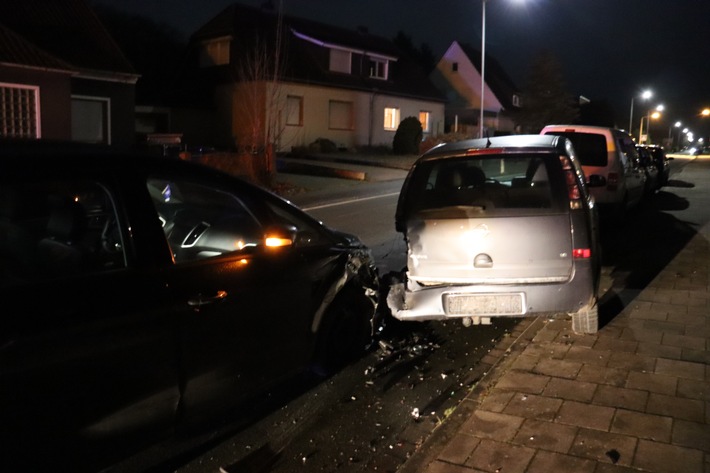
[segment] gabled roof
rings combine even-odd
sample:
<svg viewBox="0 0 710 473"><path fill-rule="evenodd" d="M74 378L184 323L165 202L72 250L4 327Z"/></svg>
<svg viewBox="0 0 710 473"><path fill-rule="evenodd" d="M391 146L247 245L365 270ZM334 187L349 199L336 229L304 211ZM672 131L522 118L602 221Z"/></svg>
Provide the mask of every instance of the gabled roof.
<svg viewBox="0 0 710 473"><path fill-rule="evenodd" d="M513 105L512 101L513 95L519 93L518 89L502 67L494 58L486 54L485 63L485 82L501 103L506 110L511 110L518 107ZM475 68L480 74L481 66L481 51L472 47L469 44L457 42Z"/></svg>
<svg viewBox="0 0 710 473"><path fill-rule="evenodd" d="M0 63L4 63L28 67L46 69L69 72L73 70L72 66L37 47L17 34L0 24Z"/></svg>
<svg viewBox="0 0 710 473"><path fill-rule="evenodd" d="M26 59L31 62L40 60L37 51L44 51L42 62L49 60L48 56L52 56L61 63L68 64L80 72L91 73L104 73L128 75L137 75L133 68L85 0L1 0L0 5L0 24L15 34L14 39L7 37L5 42L0 44L2 48L11 46L14 52L4 51L8 56L12 54L16 59ZM17 44L17 37L24 38L25 46L21 47ZM35 53L29 53L30 43ZM25 49L22 54L19 49Z"/></svg>
<svg viewBox="0 0 710 473"><path fill-rule="evenodd" d="M410 97L444 102L444 98L420 68L403 57L399 49L388 39L362 31L349 30L301 18L284 15L282 19L282 35L284 47L284 64L280 74L282 80L318 85L369 91L391 95ZM274 46L279 16L275 12L234 4L225 9L199 29L192 37L193 44L207 39L228 36L233 37L234 51L253 51L255 37L264 44ZM327 48L345 49L391 60L389 80L381 80L354 74L335 73L328 70ZM323 51L318 51L318 45L323 46Z"/></svg>

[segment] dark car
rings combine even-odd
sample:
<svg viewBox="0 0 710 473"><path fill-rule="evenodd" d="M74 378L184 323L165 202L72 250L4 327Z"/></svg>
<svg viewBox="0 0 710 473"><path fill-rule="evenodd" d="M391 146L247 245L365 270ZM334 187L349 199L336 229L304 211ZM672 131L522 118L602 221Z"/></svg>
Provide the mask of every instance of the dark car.
<svg viewBox="0 0 710 473"><path fill-rule="evenodd" d="M0 443L0 471L94 471L119 461L156 442L209 423L266 394L267 390L309 366L332 371L366 350L377 324L378 277L369 250L355 237L328 228L270 192L207 167L173 159L122 155L84 147L29 145L0 144L0 292L4 305L0 319Z"/></svg>
<svg viewBox="0 0 710 473"><path fill-rule="evenodd" d="M658 170L659 183L658 186L659 188L667 185L670 177L670 162L673 158L667 156L663 147L656 145L646 145L645 148L650 155Z"/></svg>
<svg viewBox="0 0 710 473"><path fill-rule="evenodd" d="M647 146L637 145L639 164L646 176L644 192L647 195L652 194L662 187L661 175L656 161L652 155L650 150Z"/></svg>
<svg viewBox="0 0 710 473"><path fill-rule="evenodd" d="M466 325L491 323L492 318L534 316L544 313L566 313L571 315L574 331L588 333L598 330L597 292L601 265L596 206L586 187L582 167L568 138L556 136L521 135L457 142L436 147L425 154L413 165L402 188L396 212L396 230L403 233L408 247L407 268L387 294L387 303L395 318L407 321L440 320L461 320Z"/></svg>

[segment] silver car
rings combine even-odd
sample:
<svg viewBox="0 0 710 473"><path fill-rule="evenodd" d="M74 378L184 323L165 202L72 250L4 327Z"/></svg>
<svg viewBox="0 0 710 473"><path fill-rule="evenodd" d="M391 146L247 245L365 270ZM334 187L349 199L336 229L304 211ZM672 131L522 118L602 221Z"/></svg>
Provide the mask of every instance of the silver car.
<svg viewBox="0 0 710 473"><path fill-rule="evenodd" d="M409 321L461 319L465 325L490 323L492 317L519 317L551 313L569 313L576 332L593 333L598 330L597 294L601 261L599 250L597 214L594 202L585 185L584 175L569 139L557 136L523 135L459 142L438 146L422 156L411 169L401 191L396 214L396 230L404 234L407 245L407 268L392 285L386 301L395 319Z"/></svg>

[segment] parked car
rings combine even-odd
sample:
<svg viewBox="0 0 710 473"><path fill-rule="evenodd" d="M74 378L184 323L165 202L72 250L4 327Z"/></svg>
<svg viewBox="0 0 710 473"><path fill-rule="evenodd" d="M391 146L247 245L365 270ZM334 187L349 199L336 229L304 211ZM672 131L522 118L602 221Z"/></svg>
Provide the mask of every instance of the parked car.
<svg viewBox="0 0 710 473"><path fill-rule="evenodd" d="M601 264L596 206L586 187L583 170L569 139L555 136L521 135L445 144L430 150L413 165L402 187L396 212L396 230L403 233L408 249L407 268L393 284L387 296L387 304L395 318L406 321L462 319L464 325L489 324L494 317L520 317L551 313L570 313L574 331L593 334L598 328L597 294Z"/></svg>
<svg viewBox="0 0 710 473"><path fill-rule="evenodd" d="M648 195L652 194L661 188L661 176L655 160L653 158L649 149L645 146L641 145L636 146L639 157L639 162L644 172L646 177L644 193Z"/></svg>
<svg viewBox="0 0 710 473"><path fill-rule="evenodd" d="M601 210L609 212L618 219L622 218L626 211L639 204L642 200L644 193L646 176L640 164L638 154L632 137L626 132L611 128L576 125L548 125L542 129L541 134L564 136L571 140L589 182L594 183L590 190Z"/></svg>
<svg viewBox="0 0 710 473"><path fill-rule="evenodd" d="M262 398L281 381L311 366L332 371L362 353L371 341L377 323L378 276L369 250L354 236L330 229L270 192L210 168L176 159L125 155L96 148L42 143L1 143L0 148L0 294L5 302L0 319L0 379L1 471L97 471L166 438L206 425Z"/></svg>
<svg viewBox="0 0 710 473"><path fill-rule="evenodd" d="M655 163L659 173L659 188L667 185L670 177L670 161L675 159L667 156L663 147L656 145L646 145L645 147L648 151L651 157Z"/></svg>

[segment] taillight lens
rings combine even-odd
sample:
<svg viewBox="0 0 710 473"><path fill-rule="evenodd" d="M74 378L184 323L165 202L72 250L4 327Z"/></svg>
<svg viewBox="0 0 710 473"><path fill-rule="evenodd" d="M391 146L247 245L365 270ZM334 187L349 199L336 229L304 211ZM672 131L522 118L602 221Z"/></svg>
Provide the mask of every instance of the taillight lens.
<svg viewBox="0 0 710 473"><path fill-rule="evenodd" d="M591 249L587 248L577 248L579 249L574 249L572 250L572 254L574 259L587 259L591 258Z"/></svg>

